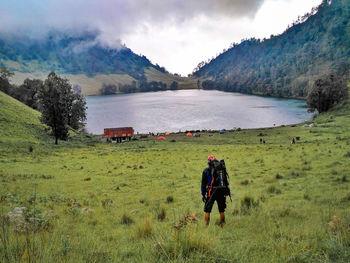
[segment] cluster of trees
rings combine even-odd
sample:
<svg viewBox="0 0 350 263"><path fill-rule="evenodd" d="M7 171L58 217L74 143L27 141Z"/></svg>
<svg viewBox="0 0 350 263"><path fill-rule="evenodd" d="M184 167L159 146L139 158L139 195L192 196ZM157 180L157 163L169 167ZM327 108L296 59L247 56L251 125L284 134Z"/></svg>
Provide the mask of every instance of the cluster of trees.
<svg viewBox="0 0 350 263"><path fill-rule="evenodd" d="M117 93L117 86L113 84L107 84L103 83L101 88L100 89L100 94L103 95L112 95Z"/></svg>
<svg viewBox="0 0 350 263"><path fill-rule="evenodd" d="M170 86L170 90L178 90L179 88L178 82L174 81L173 81Z"/></svg>
<svg viewBox="0 0 350 263"><path fill-rule="evenodd" d="M262 40L253 38L244 40L239 44L234 44L226 51L208 63L204 62L200 63L193 74L196 77L208 80L202 82L202 88L207 89L217 89L225 91L230 91L282 97L306 97L315 80L326 74L334 72L340 75L346 75L350 69L350 30L350 11L348 0L324 0L320 5L304 16L300 18L290 27L283 34Z"/></svg>
<svg viewBox="0 0 350 263"><path fill-rule="evenodd" d="M320 79L316 80L311 90L308 95L307 100L308 107L311 112L316 110L320 113L325 112L341 101L347 98L348 94L348 90L347 83L344 78L338 75L334 74L329 74L321 77Z"/></svg>
<svg viewBox="0 0 350 263"><path fill-rule="evenodd" d="M123 93L132 93L137 92L137 85L136 81L132 81L132 83L130 84L123 84L125 85L119 84L119 91Z"/></svg>
<svg viewBox="0 0 350 263"><path fill-rule="evenodd" d="M160 81L159 82L155 81L148 82L144 81L140 83L140 90L141 92L156 91L163 91L167 90L167 84Z"/></svg>
<svg viewBox="0 0 350 263"><path fill-rule="evenodd" d="M167 84L160 81L159 82L155 81L147 82L146 80L142 80L138 86L136 81L132 81L132 83L130 84L118 84L118 86L113 84L106 84L104 83L100 89L100 94L103 95L110 95L119 93L129 93L140 92L159 91L163 91L168 90L168 88ZM178 82L174 81L173 81L169 87L170 90L175 90L179 89L179 87Z"/></svg>
<svg viewBox="0 0 350 263"><path fill-rule="evenodd" d="M4 67L0 71L0 90L24 103L29 106L42 112L41 121L50 127L55 138L55 143L58 144L58 139L65 140L68 138L68 133L69 129L78 129L83 126L86 119L86 102L84 97L80 94L81 90L80 87L75 87L76 92L74 92L72 86L67 79L60 77L53 72L50 73L45 81L37 79L32 80L28 79L24 80L23 84L19 86L10 84L10 80L13 75L14 74Z"/></svg>

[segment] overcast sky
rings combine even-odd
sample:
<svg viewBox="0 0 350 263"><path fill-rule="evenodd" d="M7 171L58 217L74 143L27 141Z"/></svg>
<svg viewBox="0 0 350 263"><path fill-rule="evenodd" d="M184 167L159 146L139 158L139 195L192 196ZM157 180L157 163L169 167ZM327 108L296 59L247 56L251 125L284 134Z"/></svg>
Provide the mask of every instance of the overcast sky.
<svg viewBox="0 0 350 263"><path fill-rule="evenodd" d="M320 4L322 0L59 0L0 0L0 34L6 32L25 34L38 39L51 29L67 30L75 32L93 30L100 32L99 39L100 43L113 47L117 47L124 43L136 53L145 55L153 62L166 67L170 72L185 75L192 72L199 62L204 61L219 53L233 42L238 42L242 39L251 37L262 38L281 33L299 16L309 12L311 8Z"/></svg>

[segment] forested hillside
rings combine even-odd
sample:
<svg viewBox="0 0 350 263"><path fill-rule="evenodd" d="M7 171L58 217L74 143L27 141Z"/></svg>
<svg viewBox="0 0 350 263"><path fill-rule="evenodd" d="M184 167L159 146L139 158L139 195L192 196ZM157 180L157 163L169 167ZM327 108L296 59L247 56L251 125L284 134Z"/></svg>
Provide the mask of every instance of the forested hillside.
<svg viewBox="0 0 350 263"><path fill-rule="evenodd" d="M320 6L316 7L309 13L300 18L290 27L283 34L266 39L254 39L245 40L238 44L234 44L226 51L208 63L201 62L193 73L194 76L202 79L202 88L207 89L216 89L228 91L234 91L252 94L259 94L284 97L305 97L314 81L322 75L333 71L343 76L349 73L350 65L350 4L348 0L324 0Z"/></svg>
<svg viewBox="0 0 350 263"><path fill-rule="evenodd" d="M165 69L154 65L144 56L137 55L128 48L122 45L117 48L111 48L101 45L97 39L97 34L91 33L84 33L79 36L72 36L70 33L52 32L44 38L40 40L20 39L13 37L2 37L0 40L0 66L6 66L11 70L16 70L22 72L47 71L54 71L60 74L85 74L89 76L100 74L127 74L137 79L142 78L144 68L153 67L165 73ZM12 64L8 62L17 62Z"/></svg>
<svg viewBox="0 0 350 263"><path fill-rule="evenodd" d="M162 67L152 64L145 56L136 54L130 49L123 45L121 45L115 48L111 48L99 42L97 33L92 32L84 33L77 35L67 32L52 31L51 33L40 39L32 39L10 35L0 35L0 68L4 66L16 74L12 77L14 84L21 85L26 78L34 78L45 79L49 72L53 71L69 79L73 85L78 85L83 93L87 95L110 94L125 92L152 91L193 87L197 88L196 81L170 74Z"/></svg>

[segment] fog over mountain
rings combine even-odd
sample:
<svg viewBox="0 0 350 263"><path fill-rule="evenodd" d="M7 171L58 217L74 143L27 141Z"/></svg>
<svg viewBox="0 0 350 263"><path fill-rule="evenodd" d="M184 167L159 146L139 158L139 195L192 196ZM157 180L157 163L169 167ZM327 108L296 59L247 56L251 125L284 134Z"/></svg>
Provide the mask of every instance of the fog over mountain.
<svg viewBox="0 0 350 263"><path fill-rule="evenodd" d="M103 0L99 1L91 0L83 0L71 1L67 0L57 1L49 0L44 2L36 0L21 1L5 0L0 2L0 32L5 33L17 34L30 36L34 38L41 37L53 29L64 31L70 31L77 32L95 30L99 31L102 42L113 47L118 44L123 35L136 30L141 26L145 27L149 24L162 24L170 21L177 24L184 23L189 20L196 19L201 16L209 16L213 18L217 16L242 17L249 16L253 16L263 2L263 0L235 0L237 1L225 0L212 1L208 0L174 0L170 1L158 0L142 0L136 1L114 0Z"/></svg>
<svg viewBox="0 0 350 263"><path fill-rule="evenodd" d="M171 72L185 74L191 73L192 69L201 61L214 56L232 43L248 37L264 37L270 34L280 32L299 15L302 15L320 2L320 0L262 0L219 0L215 1L207 0L172 0L168 1L160 0L103 0L99 1L87 0L70 1L66 0L59 1L49 0L45 1L35 0L22 1L18 0L1 0L0 5L0 34L7 37L16 35L27 42L28 38L33 39L43 39L49 32L60 31L75 37L93 31L97 36L93 43L82 43L82 47L97 44L109 48L120 49L124 43L136 53L145 55L153 62L165 67Z"/></svg>

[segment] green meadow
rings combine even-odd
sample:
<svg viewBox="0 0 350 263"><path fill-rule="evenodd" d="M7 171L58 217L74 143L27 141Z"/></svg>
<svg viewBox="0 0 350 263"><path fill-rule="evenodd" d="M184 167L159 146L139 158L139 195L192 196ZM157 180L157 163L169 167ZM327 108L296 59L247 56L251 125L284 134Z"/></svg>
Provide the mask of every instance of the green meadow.
<svg viewBox="0 0 350 263"><path fill-rule="evenodd" d="M62 141L56 146L47 128L39 122L40 114L0 92L0 262L350 262L350 101L345 101L331 111L308 122L313 127L307 127L303 124L274 128L236 131L223 134L205 132L199 137L187 137L183 134L169 135L165 141L157 141L156 137L119 144L101 142L101 137L82 133L72 134L68 141ZM219 214L215 203L212 213L210 225L206 228L200 192L201 176L209 154L215 154L218 159L224 159L228 170L233 202L227 201L226 224L222 229L218 224ZM291 137L299 137L295 144L291 144ZM266 144L260 144L260 138L265 140Z"/></svg>

